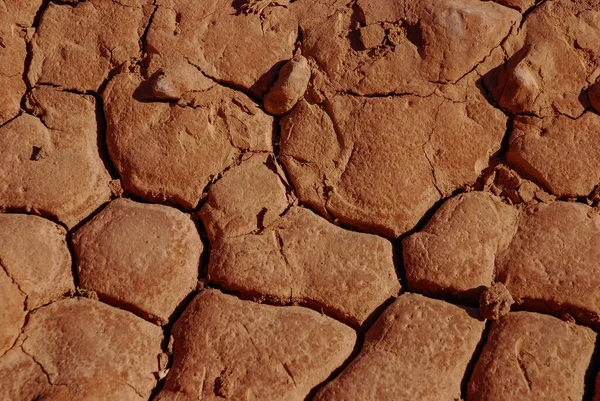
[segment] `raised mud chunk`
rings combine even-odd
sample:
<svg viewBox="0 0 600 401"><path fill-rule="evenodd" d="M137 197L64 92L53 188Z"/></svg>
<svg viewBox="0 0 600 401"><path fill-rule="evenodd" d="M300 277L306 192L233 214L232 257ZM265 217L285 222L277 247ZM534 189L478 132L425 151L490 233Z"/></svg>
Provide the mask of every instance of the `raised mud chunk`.
<svg viewBox="0 0 600 401"><path fill-rule="evenodd" d="M314 401L339 401L343 400L380 401L453 401L460 398L461 390L461 383L469 362L480 340L484 327L484 322L474 317L473 311L437 300L430 299L414 294L404 294L388 307L366 335L365 342L359 355L333 380L317 393Z"/></svg>
<svg viewBox="0 0 600 401"><path fill-rule="evenodd" d="M97 91L108 77L111 71L123 63L140 55L140 42L153 9L151 1L141 0L107 1L102 0L73 1L68 4L49 3L43 14L38 28L32 42L32 58L28 78L31 84L48 84L78 91Z"/></svg>
<svg viewBox="0 0 600 401"><path fill-rule="evenodd" d="M264 154L255 154L244 157L240 165L232 167L215 183L210 188L207 199L200 212L201 217L208 236L213 244L220 239L246 234L263 229L278 219L280 215L290 206L285 182L272 155Z"/></svg>
<svg viewBox="0 0 600 401"><path fill-rule="evenodd" d="M303 401L311 389L324 380L349 357L355 344L356 334L352 329L334 320L307 309L299 307L281 307L257 304L249 301L243 301L215 290L205 290L198 295L187 308L173 328L174 344L174 361L163 388L156 399L160 401L195 401L199 397L205 400L240 399L249 399L279 401Z"/></svg>
<svg viewBox="0 0 600 401"><path fill-rule="evenodd" d="M311 72L310 67L306 58L299 54L284 65L280 71L277 80L264 98L264 106L266 111L275 115L283 115L293 108L300 98L304 95L311 76Z"/></svg>
<svg viewBox="0 0 600 401"><path fill-rule="evenodd" d="M593 354L596 335L591 329L565 322L553 317L529 312L514 312L492 323L488 339L477 362L468 387L467 401L498 401L511 400L534 401L579 400L583 398L585 376Z"/></svg>
<svg viewBox="0 0 600 401"><path fill-rule="evenodd" d="M496 254L507 247L516 230L517 218L517 210L501 201L498 197L486 192L471 192L453 197L446 201L433 216L422 231L415 233L403 240L403 254L407 280L411 289L430 295L455 296L470 300L477 300L481 291L492 284L494 275Z"/></svg>
<svg viewBox="0 0 600 401"><path fill-rule="evenodd" d="M600 162L600 142L597 135L600 130L600 116L592 112L586 112L579 118L573 119L563 115L559 116L542 118L530 117L519 117L515 119L509 149L506 156L507 161L518 170L524 172L530 176L554 195L564 197L587 197L600 182L600 170L598 166Z"/></svg>
<svg viewBox="0 0 600 401"><path fill-rule="evenodd" d="M32 27L37 10L42 6L42 0L4 0L0 5L0 88L0 126L18 114L21 104L21 100L27 88L23 76L27 55L27 41L33 31Z"/></svg>
<svg viewBox="0 0 600 401"><path fill-rule="evenodd" d="M145 49L149 63L149 74L162 71L171 76L175 85L182 87L183 91L196 90L198 80L205 76L249 91L256 96L262 96L276 79L278 70L284 62L292 58L298 31L297 19L284 3L271 7L264 7L256 12L244 12L242 7L246 1L217 0L174 0L160 3L149 30Z"/></svg>
<svg viewBox="0 0 600 401"><path fill-rule="evenodd" d="M503 282L517 303L526 304L546 312L567 312L583 322L600 327L600 279L600 216L592 213L592 208L581 203L555 202L550 204L541 204L524 210L519 218L518 229L508 248L497 256L497 281Z"/></svg>
<svg viewBox="0 0 600 401"><path fill-rule="evenodd" d="M510 37L503 46L509 57L508 61L486 75L484 80L492 95L501 107L515 114L531 114L539 116L550 116L556 114L563 114L573 118L579 117L590 104L585 92L597 75L597 70L600 65L600 4L583 0L558 0L542 3L527 15L521 27L516 34Z"/></svg>
<svg viewBox="0 0 600 401"><path fill-rule="evenodd" d="M144 204L121 198L113 201L99 214L77 231L72 239L77 257L77 266L80 287L95 291L101 299L125 309L129 309L161 324L167 323L174 310L185 297L196 288L200 257L203 247L194 223L188 215L168 206Z"/></svg>
<svg viewBox="0 0 600 401"><path fill-rule="evenodd" d="M0 161L0 207L22 211L34 212L52 217L71 227L75 225L110 198L109 184L110 178L98 153L96 109L94 97L65 92L49 87L40 87L34 89L29 97L28 106L35 115L23 114L0 128L0 147L2 154Z"/></svg>
<svg viewBox="0 0 600 401"><path fill-rule="evenodd" d="M488 1L470 0L455 1L439 0L408 0L403 2L383 0L358 0L349 8L345 3L296 1L290 5L298 16L303 36L302 55L315 59L317 76L323 76L322 80L315 82L315 87L322 92L350 92L362 95L378 95L411 93L423 96L431 94L437 85L454 84L479 66L493 50L497 48L521 19L519 12ZM373 49L381 41L383 46ZM385 37L380 38L383 30Z"/></svg>
<svg viewBox="0 0 600 401"><path fill-rule="evenodd" d="M481 293L479 300L480 304L480 314L487 319L496 320L509 313L514 300L508 290L503 283L496 282L491 286Z"/></svg>
<svg viewBox="0 0 600 401"><path fill-rule="evenodd" d="M299 199L324 215L366 231L389 237L396 237L413 228L424 214L443 196L447 196L460 187L474 183L481 171L487 166L489 157L498 150L505 130L505 117L486 103L477 89L473 88L465 93L464 103L435 95L424 98L412 95L369 98L350 96L336 96L318 106L302 101L281 120L282 137L280 158L286 167Z"/></svg>
<svg viewBox="0 0 600 401"><path fill-rule="evenodd" d="M103 95L107 122L107 143L110 156L121 177L125 189L151 202L164 202L177 205L187 209L194 209L202 197L205 187L224 170L237 162L242 152L251 151L272 151L273 120L245 95L219 85L211 84L205 90L191 94L177 103L155 101L147 86L155 83L144 81L139 73L126 71L113 78Z"/></svg>

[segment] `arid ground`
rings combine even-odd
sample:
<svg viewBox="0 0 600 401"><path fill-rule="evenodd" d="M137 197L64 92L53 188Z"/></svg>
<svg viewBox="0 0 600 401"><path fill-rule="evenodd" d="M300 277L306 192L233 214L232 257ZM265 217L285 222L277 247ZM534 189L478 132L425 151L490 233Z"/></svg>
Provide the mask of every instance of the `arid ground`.
<svg viewBox="0 0 600 401"><path fill-rule="evenodd" d="M600 401L600 110L600 1L585 0L0 0L0 401Z"/></svg>

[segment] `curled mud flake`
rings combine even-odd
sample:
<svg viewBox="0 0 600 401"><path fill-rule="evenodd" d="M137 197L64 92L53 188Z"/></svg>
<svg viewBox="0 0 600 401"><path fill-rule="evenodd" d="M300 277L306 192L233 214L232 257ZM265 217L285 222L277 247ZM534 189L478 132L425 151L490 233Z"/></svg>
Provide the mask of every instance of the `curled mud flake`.
<svg viewBox="0 0 600 401"><path fill-rule="evenodd" d="M497 282L487 289L481 294L479 299L480 305L480 314L487 319L496 320L510 312L510 308L514 301L508 289L501 283Z"/></svg>

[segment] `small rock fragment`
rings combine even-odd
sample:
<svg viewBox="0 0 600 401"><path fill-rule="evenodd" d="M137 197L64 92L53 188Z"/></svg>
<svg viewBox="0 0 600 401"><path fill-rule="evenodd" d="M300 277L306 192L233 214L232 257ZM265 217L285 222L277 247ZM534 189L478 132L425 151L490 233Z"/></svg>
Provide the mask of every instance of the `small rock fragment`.
<svg viewBox="0 0 600 401"><path fill-rule="evenodd" d="M203 246L195 226L189 216L171 207L137 203L125 198L121 198L111 202L105 209L77 231L73 237L73 244L77 257L77 267L80 285L85 288L97 292L100 298L124 308L132 310L162 324L167 323L174 310L185 297L196 288L199 262Z"/></svg>
<svg viewBox="0 0 600 401"><path fill-rule="evenodd" d="M294 58L286 63L282 68L276 81L264 98L264 106L266 111L275 115L283 115L293 108L306 91L311 75L310 67L306 58L298 53Z"/></svg>
<svg viewBox="0 0 600 401"><path fill-rule="evenodd" d="M492 323L490 333L476 365L468 386L467 401L497 401L512 400L529 401L552 400L582 400L584 393L586 372L591 362L596 335L591 329L567 323L551 316L528 312L513 312Z"/></svg>
<svg viewBox="0 0 600 401"><path fill-rule="evenodd" d="M151 78L150 83L153 96L157 99L172 100L176 100L180 99L182 95L182 91L180 89L176 88L174 83L164 74L158 74L156 78Z"/></svg>
<svg viewBox="0 0 600 401"><path fill-rule="evenodd" d="M400 401L453 401L461 397L461 382L468 364L480 340L485 326L484 322L474 317L474 311L437 300L427 298L414 294L404 294L388 307L366 334L365 341L360 353L337 377L322 388L315 396L314 401L340 401L344 400L379 401L389 400Z"/></svg>
<svg viewBox="0 0 600 401"><path fill-rule="evenodd" d="M303 401L311 389L326 379L352 352L356 339L356 333L347 326L313 311L299 307L280 307L258 304L208 289L197 295L174 326L173 333L175 340L173 365L166 379L165 386L157 396L156 401L193 401L199 399L217 401L224 398L239 400L250 398L258 400L285 401Z"/></svg>
<svg viewBox="0 0 600 401"><path fill-rule="evenodd" d="M502 283L497 282L481 293L479 300L480 306L480 314L487 319L496 320L510 312L510 308L514 301L510 293Z"/></svg>
<svg viewBox="0 0 600 401"><path fill-rule="evenodd" d="M121 181L120 179L114 179L109 182L109 186L111 193L113 197L118 198L122 197L124 193L124 190L122 186Z"/></svg>
<svg viewBox="0 0 600 401"><path fill-rule="evenodd" d="M520 185L518 190L518 194L522 201L526 203L530 202L536 197L536 193L540 190L538 186L534 183L525 179Z"/></svg>
<svg viewBox="0 0 600 401"><path fill-rule="evenodd" d="M359 29L359 36L363 49L368 50L380 46L385 38L385 30L380 24L374 24L363 27Z"/></svg>

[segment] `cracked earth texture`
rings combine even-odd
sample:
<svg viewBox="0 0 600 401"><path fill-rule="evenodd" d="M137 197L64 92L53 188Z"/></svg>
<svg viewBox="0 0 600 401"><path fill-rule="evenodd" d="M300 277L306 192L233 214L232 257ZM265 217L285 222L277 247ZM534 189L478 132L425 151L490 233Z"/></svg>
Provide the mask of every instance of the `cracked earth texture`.
<svg viewBox="0 0 600 401"><path fill-rule="evenodd" d="M0 0L0 400L5 401L389 401L600 401L600 68L600 2L589 0Z"/></svg>

